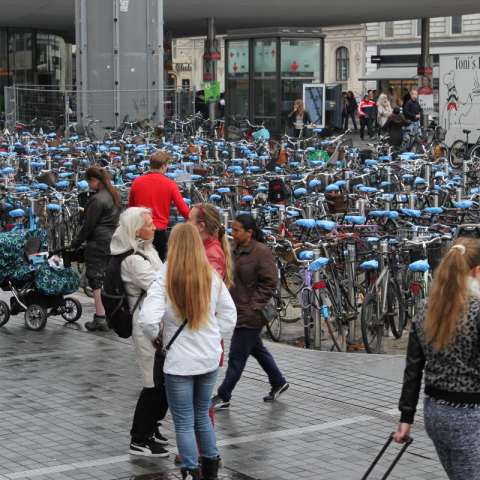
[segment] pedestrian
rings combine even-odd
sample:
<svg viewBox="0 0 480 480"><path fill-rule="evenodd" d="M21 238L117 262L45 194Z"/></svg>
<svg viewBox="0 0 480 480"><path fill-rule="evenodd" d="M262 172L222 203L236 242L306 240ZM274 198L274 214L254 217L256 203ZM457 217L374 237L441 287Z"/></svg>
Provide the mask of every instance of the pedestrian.
<svg viewBox="0 0 480 480"><path fill-rule="evenodd" d="M149 208L152 212L153 219L156 229L153 243L162 261L166 260L167 232L170 216L170 209L173 202L182 216L187 220L189 213L189 209L184 200L180 192L176 183L164 175L171 160L170 155L164 151L158 150L150 157L150 169L148 173L137 178L133 183L130 191L128 207L136 206Z"/></svg>
<svg viewBox="0 0 480 480"><path fill-rule="evenodd" d="M388 119L392 115L393 111L392 107L386 94L382 93L378 98L377 107L377 120L379 128L383 129Z"/></svg>
<svg viewBox="0 0 480 480"><path fill-rule="evenodd" d="M358 103L357 102L354 94L352 91L348 91L347 94L347 116L345 126L346 131L348 128L348 121L350 117L355 131L359 130L358 129L356 121L356 115L358 107Z"/></svg>
<svg viewBox="0 0 480 480"><path fill-rule="evenodd" d="M342 126L343 130L347 130L348 120L348 103L347 92L342 92L341 104L342 120Z"/></svg>
<svg viewBox="0 0 480 480"><path fill-rule="evenodd" d="M262 317L262 310L272 298L278 283L278 274L273 256L269 248L263 242L263 234L257 226L254 218L248 214L242 214L237 217L233 224L233 235L235 246L233 253L234 261L234 279L233 286L230 290L237 309L237 323L231 341L227 371L224 379L212 401L216 409L225 409L229 408L233 390L240 379L250 354L256 359L268 376L271 387L269 394L263 398L265 402L274 402L289 386L271 354L264 345L261 337L261 333L265 323Z"/></svg>
<svg viewBox="0 0 480 480"><path fill-rule="evenodd" d="M401 113L400 108L395 107L392 113L387 120L384 126L384 130L388 133L389 138L389 142L392 147L400 148L402 144L403 140L403 133L404 127L408 126L408 122L405 118Z"/></svg>
<svg viewBox="0 0 480 480"><path fill-rule="evenodd" d="M418 100L418 90L414 89L410 91L410 99L404 104L403 108L403 112L407 120L412 122L419 123L421 118L422 109Z"/></svg>
<svg viewBox="0 0 480 480"><path fill-rule="evenodd" d="M148 209L139 207L131 207L124 211L120 217L119 225L113 236L110 247L111 255L121 255L131 251L130 255L121 262L121 276L128 299L130 309L135 308L132 321L132 339L134 344L137 362L141 371L143 388L138 399L134 415L131 431L131 441L129 453L135 455L158 457L166 457L170 453L161 445L166 445L169 441L161 434L159 422L166 416L168 408L164 385L155 385L154 378L154 363L156 350L149 338L146 337L138 321L139 315L142 305L143 296L155 279L162 263L153 244L155 229L151 213Z"/></svg>
<svg viewBox="0 0 480 480"><path fill-rule="evenodd" d="M293 136L298 138L303 137L305 132L306 126L311 123L311 118L309 112L305 108L303 100L297 99L294 103L294 107L293 111L289 114L288 119L289 126L293 129Z"/></svg>
<svg viewBox="0 0 480 480"><path fill-rule="evenodd" d="M360 122L360 138L364 141L364 136L365 128L367 128L367 131L370 138L372 138L373 134L373 129L372 120L374 112L375 104L372 100L370 100L368 95L365 95L360 103L358 107L358 111Z"/></svg>
<svg viewBox="0 0 480 480"><path fill-rule="evenodd" d="M189 216L189 222L196 226L200 234L208 260L213 269L217 272L224 281L229 289L233 283L233 265L230 244L226 234L225 229L221 222L221 218L218 209L214 206L210 204L197 204L192 207Z"/></svg>
<svg viewBox="0 0 480 480"><path fill-rule="evenodd" d="M188 223L175 225L169 240L169 260L161 269L156 279L148 291L140 315L140 321L147 336L158 345L170 346L165 357L164 373L168 402L175 426L177 444L182 463L182 478L194 480L217 480L220 458L213 427L208 415L210 400L216 381L221 354L221 337L229 335L235 326L236 314L235 306L226 286L208 262L198 229ZM199 468L197 439L202 453L202 473Z"/></svg>
<svg viewBox="0 0 480 480"><path fill-rule="evenodd" d="M393 87L389 87L388 99L392 108L393 109L397 107L400 107L401 105L399 101L398 97L394 88Z"/></svg>
<svg viewBox="0 0 480 480"><path fill-rule="evenodd" d="M88 331L108 331L108 326L106 322L105 311L101 297L101 290L106 269L108 264L110 252L110 243L114 232L117 226L120 210L120 196L117 190L113 187L109 175L104 168L91 167L86 170L86 177L90 190L95 193L90 196L86 204L83 225L77 236L71 243L72 249L77 249L86 241L86 246L84 255L86 267L86 276L93 293L95 308L94 320L84 323Z"/></svg>
<svg viewBox="0 0 480 480"><path fill-rule="evenodd" d="M402 391L399 404L401 419L393 439L401 444L409 438L419 398L423 373L425 378L424 420L427 433L432 440L444 469L451 480L480 480L480 240L471 238L458 238L443 258L435 273L427 304L416 317L410 332Z"/></svg>

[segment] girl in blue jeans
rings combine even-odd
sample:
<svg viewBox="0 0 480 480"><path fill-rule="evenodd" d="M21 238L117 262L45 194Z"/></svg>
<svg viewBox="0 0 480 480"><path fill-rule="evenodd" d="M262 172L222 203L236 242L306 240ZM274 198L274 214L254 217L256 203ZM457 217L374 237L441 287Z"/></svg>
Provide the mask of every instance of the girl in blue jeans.
<svg viewBox="0 0 480 480"><path fill-rule="evenodd" d="M173 230L170 236L168 248L169 253L168 260L149 289L139 316L139 321L148 337L154 342L168 347L163 371L169 406L174 421L178 448L182 463L182 478L192 480L217 480L220 459L214 429L208 415L210 400L215 385L220 359L222 354L221 339L233 331L236 321L236 309L228 290L220 277L210 266L197 228L190 224L179 224ZM202 472L199 467L197 439L202 453Z"/></svg>

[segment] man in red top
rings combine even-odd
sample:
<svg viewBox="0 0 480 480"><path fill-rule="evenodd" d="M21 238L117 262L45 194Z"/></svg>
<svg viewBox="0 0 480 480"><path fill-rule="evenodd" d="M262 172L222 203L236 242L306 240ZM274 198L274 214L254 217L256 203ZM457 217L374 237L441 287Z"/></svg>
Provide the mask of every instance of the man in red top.
<svg viewBox="0 0 480 480"><path fill-rule="evenodd" d="M166 255L167 236L166 233L169 221L171 204L174 202L180 214L188 220L189 210L175 182L164 175L171 158L167 152L161 151L157 151L150 157L150 169L148 173L136 179L133 183L130 191L128 207L145 207L151 209L153 219L156 229L153 243L162 261L165 261Z"/></svg>

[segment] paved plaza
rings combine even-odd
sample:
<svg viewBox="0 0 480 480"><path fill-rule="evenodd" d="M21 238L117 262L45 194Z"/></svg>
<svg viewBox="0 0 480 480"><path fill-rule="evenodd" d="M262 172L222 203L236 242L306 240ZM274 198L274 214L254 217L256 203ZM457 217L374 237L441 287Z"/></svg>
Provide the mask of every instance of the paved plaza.
<svg viewBox="0 0 480 480"><path fill-rule="evenodd" d="M94 334L84 331L83 322L91 317L87 312L77 325L65 325L61 319L50 318L44 331L37 333L24 329L22 315L13 318L0 331L0 480L30 479L115 480L119 479L154 480L178 478L178 470L173 463L175 449L173 425L168 415L164 425L171 442L169 459L134 458L127 454L132 415L141 386L131 341L118 338L112 333ZM378 356L308 351L289 346L268 344L292 386L276 404L264 404L262 398L269 389L265 376L254 360L250 361L232 400L231 410L217 413L217 434L224 465L221 478L239 480L257 479L270 480L320 479L325 480L359 480L393 429L398 418L397 404L404 361L403 356ZM390 478L394 479L425 480L446 479L419 415L414 431L414 443ZM391 460L398 449L395 444L385 460ZM379 480L382 472L380 467L370 478ZM91 300L79 295L81 302L89 305Z"/></svg>

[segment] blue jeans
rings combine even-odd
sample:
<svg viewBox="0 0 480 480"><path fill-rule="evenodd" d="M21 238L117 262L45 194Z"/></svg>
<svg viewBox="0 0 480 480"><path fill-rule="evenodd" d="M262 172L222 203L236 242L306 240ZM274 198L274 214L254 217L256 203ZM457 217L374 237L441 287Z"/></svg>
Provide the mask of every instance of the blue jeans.
<svg viewBox="0 0 480 480"><path fill-rule="evenodd" d="M276 388L281 386L287 382L276 364L274 358L264 345L261 336L262 329L252 329L240 327L235 329L231 342L227 371L222 384L218 389L218 393L224 401L230 401L234 388L240 379L250 355L254 357L268 376L271 387Z"/></svg>
<svg viewBox="0 0 480 480"><path fill-rule="evenodd" d="M197 439L203 457L214 459L218 458L219 454L216 444L216 436L208 413L211 398L217 378L218 370L206 374L194 376L182 376L165 374L165 383L168 401L175 427L177 444L183 468L193 469L198 468L198 454Z"/></svg>

